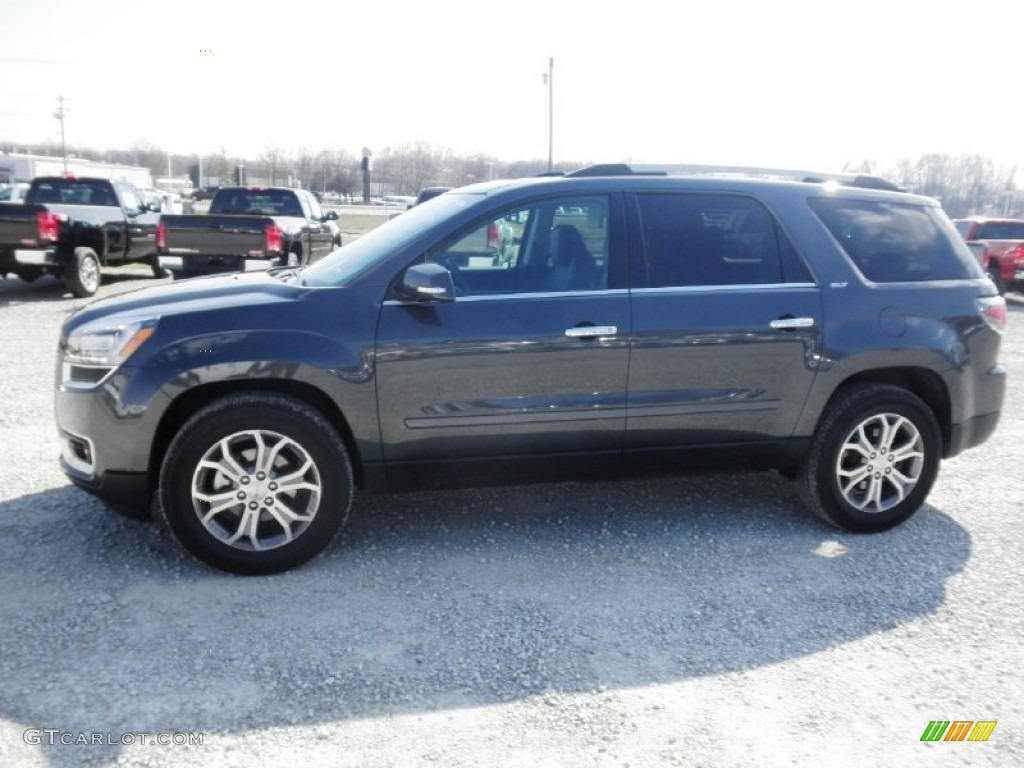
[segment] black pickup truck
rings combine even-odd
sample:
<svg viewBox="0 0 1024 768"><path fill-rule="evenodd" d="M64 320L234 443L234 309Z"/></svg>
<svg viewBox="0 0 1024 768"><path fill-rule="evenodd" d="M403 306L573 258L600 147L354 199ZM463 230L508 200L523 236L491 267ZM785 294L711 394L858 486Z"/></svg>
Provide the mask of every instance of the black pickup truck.
<svg viewBox="0 0 1024 768"><path fill-rule="evenodd" d="M315 262L341 245L336 212L324 213L314 195L306 190L283 188L222 187L214 194L208 215L166 215L161 217L156 235L160 267L170 270L176 279L206 274L263 269L274 266L301 265Z"/></svg>
<svg viewBox="0 0 1024 768"><path fill-rule="evenodd" d="M0 203L0 275L12 274L29 282L45 274L52 274L63 278L69 290L78 298L94 295L100 284L102 266L138 261L149 261L156 276L165 276L156 259L155 242L158 215L148 209L137 189L125 182L94 178L37 177L31 183L23 204Z"/></svg>

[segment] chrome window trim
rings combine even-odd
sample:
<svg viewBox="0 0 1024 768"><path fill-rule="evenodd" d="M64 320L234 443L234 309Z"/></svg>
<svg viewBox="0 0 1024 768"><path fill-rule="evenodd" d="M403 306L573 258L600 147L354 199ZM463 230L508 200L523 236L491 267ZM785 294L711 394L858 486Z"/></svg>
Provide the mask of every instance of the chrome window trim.
<svg viewBox="0 0 1024 768"><path fill-rule="evenodd" d="M498 294L486 294L467 296L457 296L455 303L501 300L516 300L576 297L591 297L627 295L631 292L627 289L610 289L606 290L569 291L553 292L529 292ZM452 303L450 302L412 302L391 299L384 301L384 306L399 306L418 305L436 303Z"/></svg>
<svg viewBox="0 0 1024 768"><path fill-rule="evenodd" d="M735 292L752 290L778 292L796 289L803 290L814 289L818 287L816 283L756 283L752 284L725 284L690 286L649 287L633 289L632 294L647 294L711 292Z"/></svg>

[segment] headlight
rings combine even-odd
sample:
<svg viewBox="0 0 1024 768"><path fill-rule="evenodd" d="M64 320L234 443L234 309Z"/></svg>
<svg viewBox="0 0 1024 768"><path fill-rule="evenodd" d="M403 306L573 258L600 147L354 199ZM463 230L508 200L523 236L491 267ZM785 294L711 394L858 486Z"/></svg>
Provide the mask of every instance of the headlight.
<svg viewBox="0 0 1024 768"><path fill-rule="evenodd" d="M99 383L113 370L124 363L156 330L156 319L110 326L86 325L73 331L62 345L63 361L62 383L91 386Z"/></svg>

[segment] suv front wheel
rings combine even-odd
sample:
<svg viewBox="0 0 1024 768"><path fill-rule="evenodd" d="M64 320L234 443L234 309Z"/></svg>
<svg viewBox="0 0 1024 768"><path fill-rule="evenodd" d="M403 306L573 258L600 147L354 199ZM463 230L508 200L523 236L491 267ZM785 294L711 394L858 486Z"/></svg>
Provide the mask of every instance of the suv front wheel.
<svg viewBox="0 0 1024 768"><path fill-rule="evenodd" d="M935 480L941 453L941 434L935 415L921 399L907 390L887 384L861 384L847 388L830 405L816 431L799 479L801 493L810 510L835 526L852 532L878 532L893 527L911 516L923 503Z"/></svg>
<svg viewBox="0 0 1024 768"><path fill-rule="evenodd" d="M169 447L160 472L160 506L171 531L191 553L220 569L241 574L264 574L282 571L308 561L324 549L341 529L350 511L354 490L351 462L345 447L335 428L317 411L298 399L273 393L248 393L226 396L200 409L182 426Z"/></svg>

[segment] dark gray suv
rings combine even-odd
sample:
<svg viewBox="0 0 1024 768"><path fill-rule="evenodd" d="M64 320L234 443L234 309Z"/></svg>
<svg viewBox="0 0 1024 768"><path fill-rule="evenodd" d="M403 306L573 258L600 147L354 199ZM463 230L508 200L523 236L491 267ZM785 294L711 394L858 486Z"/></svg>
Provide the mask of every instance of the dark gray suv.
<svg viewBox="0 0 1024 768"><path fill-rule="evenodd" d="M125 513L146 515L155 491L171 530L191 552L217 567L240 573L273 573L304 562L325 548L347 519L355 491L598 477L617 473L674 472L707 466L778 470L794 478L807 505L827 521L850 531L878 531L896 525L922 506L942 460L984 441L997 425L1006 385L998 354L1007 308L935 201L906 194L882 179L736 168L594 166L562 177L495 182L455 190L422 204L310 267L184 281L93 303L66 321L60 341L56 405L64 470L74 482Z"/></svg>

